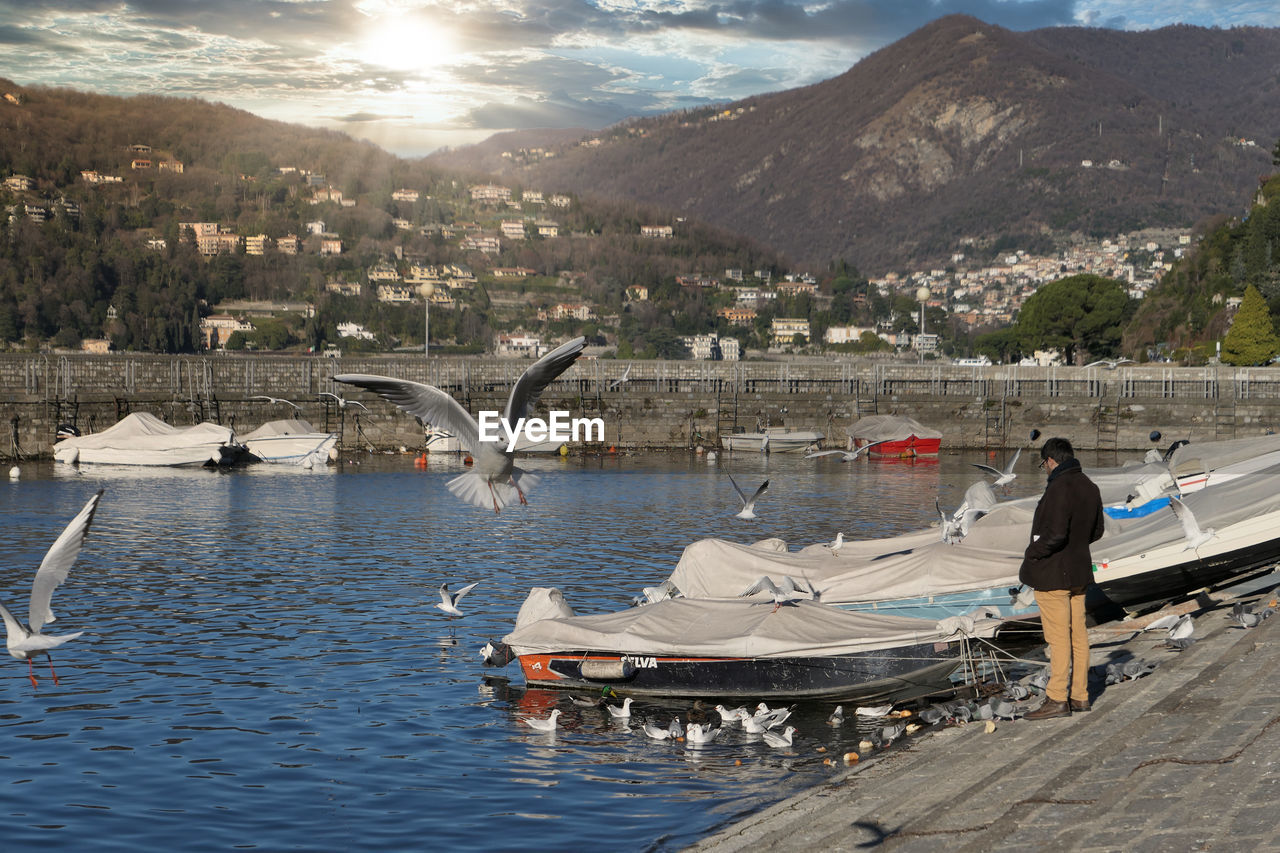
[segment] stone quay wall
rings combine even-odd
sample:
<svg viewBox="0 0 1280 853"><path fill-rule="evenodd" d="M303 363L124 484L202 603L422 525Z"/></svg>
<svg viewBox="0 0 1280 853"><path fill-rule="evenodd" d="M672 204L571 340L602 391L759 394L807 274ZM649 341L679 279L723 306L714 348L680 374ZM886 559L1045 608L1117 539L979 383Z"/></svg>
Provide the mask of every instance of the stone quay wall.
<svg viewBox="0 0 1280 853"><path fill-rule="evenodd" d="M828 446L848 446L847 428L864 415L905 414L944 433L944 449L1002 448L1025 444L1031 430L1068 437L1079 449L1128 450L1148 448L1152 429L1163 432L1162 446L1177 437L1204 440L1262 434L1280 427L1280 368L1125 366L1118 368L918 365L833 359L763 362L625 361L581 359L543 393L539 410L565 409L574 417L600 418L605 424L604 440L584 449L684 449L716 446L719 434L779 425L823 432ZM473 357L372 356L339 358L222 354L205 356L0 354L0 456L28 458L50 455L56 426L71 422L84 433L102 431L130 412L147 411L176 426L210 420L246 432L269 420L298 416L325 430L339 432L344 450L421 448L424 428L414 419L372 395L333 381L335 373L373 373L427 383L447 390L470 411L502 410L511 387L531 362ZM369 409L344 408L327 393L360 401ZM288 405L254 397L282 398L302 407L298 414Z"/></svg>

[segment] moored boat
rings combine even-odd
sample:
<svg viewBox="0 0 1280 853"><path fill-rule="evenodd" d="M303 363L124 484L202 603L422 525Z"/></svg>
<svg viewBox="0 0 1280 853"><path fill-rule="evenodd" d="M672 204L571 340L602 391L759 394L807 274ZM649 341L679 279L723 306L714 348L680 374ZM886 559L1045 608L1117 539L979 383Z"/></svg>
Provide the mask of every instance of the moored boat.
<svg viewBox="0 0 1280 853"><path fill-rule="evenodd" d="M762 430L753 432L740 432L720 435L721 447L726 450L770 453L775 452L802 452L810 448L818 446L825 437L823 433L810 430L798 430L779 426L777 427L766 427Z"/></svg>
<svg viewBox="0 0 1280 853"><path fill-rule="evenodd" d="M956 619L937 621L881 614L851 613L808 600L777 606L768 601L670 599L620 612L581 616L574 614L556 589L534 588L522 607L515 628L490 655L491 664L517 658L529 687L595 689L610 686L633 695L694 696L715 699L800 697L854 700L902 700L948 688L951 675L964 664L966 641L992 635L998 624L993 620Z"/></svg>
<svg viewBox="0 0 1280 853"><path fill-rule="evenodd" d="M936 457L940 451L942 432L924 425L910 417L898 415L873 415L862 418L846 429L855 449L874 444L867 452L869 456L880 458L899 458Z"/></svg>
<svg viewBox="0 0 1280 853"><path fill-rule="evenodd" d="M54 445L53 454L56 461L68 464L88 464L179 467L219 466L232 465L252 459L244 445L237 441L231 428L207 422L188 427L173 426L148 413L139 412L128 415L110 428L97 433L62 438Z"/></svg>
<svg viewBox="0 0 1280 853"><path fill-rule="evenodd" d="M318 431L311 423L300 419L282 419L265 423L257 429L241 437L241 441L256 458L266 463L304 466L327 463L331 458L338 439L337 434Z"/></svg>

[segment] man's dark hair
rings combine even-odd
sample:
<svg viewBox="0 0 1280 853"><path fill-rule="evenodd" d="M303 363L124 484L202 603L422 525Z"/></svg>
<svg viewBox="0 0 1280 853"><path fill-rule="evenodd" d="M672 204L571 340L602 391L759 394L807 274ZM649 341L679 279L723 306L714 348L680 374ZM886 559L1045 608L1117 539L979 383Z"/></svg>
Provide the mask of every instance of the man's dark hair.
<svg viewBox="0 0 1280 853"><path fill-rule="evenodd" d="M1041 448L1040 453L1042 461L1051 458L1060 465L1074 458L1073 448L1069 440L1061 437L1052 437L1047 439Z"/></svg>

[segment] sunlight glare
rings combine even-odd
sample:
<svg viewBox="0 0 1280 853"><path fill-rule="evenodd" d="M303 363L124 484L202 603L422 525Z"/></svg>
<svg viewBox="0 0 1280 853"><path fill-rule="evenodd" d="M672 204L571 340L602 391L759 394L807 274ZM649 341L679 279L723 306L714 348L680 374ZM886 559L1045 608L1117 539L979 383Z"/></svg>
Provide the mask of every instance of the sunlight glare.
<svg viewBox="0 0 1280 853"><path fill-rule="evenodd" d="M367 26L365 35L360 44L360 57L366 63L398 71L427 71L441 67L456 56L451 32L423 15L403 14L378 18Z"/></svg>

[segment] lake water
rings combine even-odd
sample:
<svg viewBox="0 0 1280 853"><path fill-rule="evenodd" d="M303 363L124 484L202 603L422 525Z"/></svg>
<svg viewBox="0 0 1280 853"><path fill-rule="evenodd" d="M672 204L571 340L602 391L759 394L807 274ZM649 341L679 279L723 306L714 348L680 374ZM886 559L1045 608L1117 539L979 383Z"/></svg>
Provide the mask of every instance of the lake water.
<svg viewBox="0 0 1280 853"><path fill-rule="evenodd" d="M409 456L360 456L325 470L166 471L76 474L50 463L25 463L21 480L0 484L5 556L0 572L0 599L25 620L31 577L51 542L97 488L107 489L89 539L68 581L54 595L55 633L87 632L53 654L62 685L56 687L43 660L35 666L40 688L32 690L22 661L0 659L0 810L6 849L85 850L378 850L677 849L744 814L833 774L822 760L853 748L859 732L823 725L829 706L800 707L795 749L776 751L741 733L702 748L650 740L637 730L645 718L665 723L683 706L636 702L630 730L554 691L524 691L516 664L497 671L481 666L479 647L507 633L530 586L558 586L579 613L620 609L640 588L666 578L686 543L712 535L745 542L776 535L797 546L835 537L862 538L921 528L934 519L934 496L952 508L977 475L969 462L1004 462L975 453L932 461L854 463L744 454L708 462L690 455L529 460L541 477L528 506L497 514L461 504L444 487L462 465L434 459L428 471L415 470ZM443 582L477 584L454 627L433 605ZM770 479L755 522L740 521L727 470L747 491ZM1025 453L1011 495L1037 494L1044 482ZM554 706L564 711L556 735L534 733L518 718L545 714Z"/></svg>

